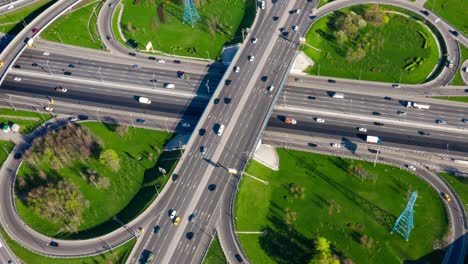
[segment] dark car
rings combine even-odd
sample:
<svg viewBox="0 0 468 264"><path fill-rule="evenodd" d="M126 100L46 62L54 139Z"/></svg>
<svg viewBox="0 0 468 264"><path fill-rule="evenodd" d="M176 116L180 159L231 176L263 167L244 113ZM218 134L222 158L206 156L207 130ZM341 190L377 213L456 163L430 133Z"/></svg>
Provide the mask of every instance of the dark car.
<svg viewBox="0 0 468 264"><path fill-rule="evenodd" d="M60 245L56 242L54 241L52 241L48 243L48 246L57 247Z"/></svg>
<svg viewBox="0 0 468 264"><path fill-rule="evenodd" d="M377 126L384 126L384 124L380 122L374 122L373 124Z"/></svg>
<svg viewBox="0 0 468 264"><path fill-rule="evenodd" d="M386 96L383 98L386 100L392 100L392 97Z"/></svg>
<svg viewBox="0 0 468 264"><path fill-rule="evenodd" d="M136 119L136 122L140 124L144 124L145 122L145 120L141 119Z"/></svg>
<svg viewBox="0 0 468 264"><path fill-rule="evenodd" d="M73 74L69 71L65 71L64 74L65 75L69 76Z"/></svg>
<svg viewBox="0 0 468 264"><path fill-rule="evenodd" d="M262 76L261 79L264 83L265 82L268 80L268 76Z"/></svg>
<svg viewBox="0 0 468 264"><path fill-rule="evenodd" d="M39 31L38 28L34 28L33 27L32 32L35 34Z"/></svg>
<svg viewBox="0 0 468 264"><path fill-rule="evenodd" d="M18 153L20 152L14 154L14 159L17 160L21 159L22 157L22 153Z"/></svg>
<svg viewBox="0 0 468 264"><path fill-rule="evenodd" d="M311 147L318 147L318 145L314 143L308 143L308 146Z"/></svg>
<svg viewBox="0 0 468 264"><path fill-rule="evenodd" d="M178 174L174 174L172 175L172 179L175 183L176 182L178 178Z"/></svg>
<svg viewBox="0 0 468 264"><path fill-rule="evenodd" d="M214 100L214 104L217 104L221 101L219 100L221 99L217 98L215 99Z"/></svg>
<svg viewBox="0 0 468 264"><path fill-rule="evenodd" d="M190 240L194 237L194 233L193 232L189 232L186 234L186 238Z"/></svg>
<svg viewBox="0 0 468 264"><path fill-rule="evenodd" d="M199 135L202 136L206 133L206 129L203 129L203 128L199 130Z"/></svg>
<svg viewBox="0 0 468 264"><path fill-rule="evenodd" d="M18 65L14 65L14 68L20 69L21 67L21 66L17 64Z"/></svg>
<svg viewBox="0 0 468 264"><path fill-rule="evenodd" d="M240 263L243 263L243 259L242 258L239 254L235 254L235 256L236 260Z"/></svg>
<svg viewBox="0 0 468 264"><path fill-rule="evenodd" d="M456 37L460 36L459 35L459 32L455 30L452 30L451 33Z"/></svg>
<svg viewBox="0 0 468 264"><path fill-rule="evenodd" d="M201 146L200 148L200 152L203 154L205 154L207 150L208 149L204 146Z"/></svg>
<svg viewBox="0 0 468 264"><path fill-rule="evenodd" d="M232 99L230 98L226 98L228 97L224 98L224 102L227 104L231 103L232 101Z"/></svg>
<svg viewBox="0 0 468 264"><path fill-rule="evenodd" d="M429 14L429 11L425 10L421 10L421 13L427 16L429 16L430 12Z"/></svg>
<svg viewBox="0 0 468 264"><path fill-rule="evenodd" d="M429 136L431 134L428 132L422 131L418 131L418 135L419 134L423 136L425 135Z"/></svg>
<svg viewBox="0 0 468 264"><path fill-rule="evenodd" d="M372 112L372 115L381 115L381 113L376 111Z"/></svg>
<svg viewBox="0 0 468 264"><path fill-rule="evenodd" d="M308 96L307 98L310 100L314 100L317 98L314 96Z"/></svg>
<svg viewBox="0 0 468 264"><path fill-rule="evenodd" d="M282 34L285 38L286 37L289 35L289 32L285 31L283 31Z"/></svg>
<svg viewBox="0 0 468 264"><path fill-rule="evenodd" d="M227 79L225 81L225 85L229 85L233 82L231 80Z"/></svg>
<svg viewBox="0 0 468 264"><path fill-rule="evenodd" d="M190 215L188 219L189 221L190 222L194 222L196 218L196 217L195 213L194 213Z"/></svg>
<svg viewBox="0 0 468 264"><path fill-rule="evenodd" d="M149 56L148 59L151 60L156 60L156 58L152 56Z"/></svg>
<svg viewBox="0 0 468 264"><path fill-rule="evenodd" d="M328 82L331 83L336 83L336 80L330 79L328 79Z"/></svg>
<svg viewBox="0 0 468 264"><path fill-rule="evenodd" d="M111 39L112 38L108 35L107 37L106 35L106 39L110 41Z"/></svg>
<svg viewBox="0 0 468 264"><path fill-rule="evenodd" d="M279 19L279 17L277 16L273 16L273 20L275 21Z"/></svg>
<svg viewBox="0 0 468 264"><path fill-rule="evenodd" d="M180 60L173 60L173 63L178 64L182 63L181 62Z"/></svg>
<svg viewBox="0 0 468 264"><path fill-rule="evenodd" d="M160 233L161 227L157 225L154 227L154 234L157 235Z"/></svg>
<svg viewBox="0 0 468 264"><path fill-rule="evenodd" d="M37 67L40 66L36 63L32 63L32 67Z"/></svg>
<svg viewBox="0 0 468 264"><path fill-rule="evenodd" d="M136 53L130 52L127 54L130 56L136 56Z"/></svg>
<svg viewBox="0 0 468 264"><path fill-rule="evenodd" d="M217 186L214 184L210 184L208 187L208 188L210 191L214 191L215 190Z"/></svg>
<svg viewBox="0 0 468 264"><path fill-rule="evenodd" d="M78 115L78 119L81 120L87 120L90 118L88 116L84 115Z"/></svg>
<svg viewBox="0 0 468 264"><path fill-rule="evenodd" d="M68 67L70 68L74 68L77 66L74 64L69 64Z"/></svg>

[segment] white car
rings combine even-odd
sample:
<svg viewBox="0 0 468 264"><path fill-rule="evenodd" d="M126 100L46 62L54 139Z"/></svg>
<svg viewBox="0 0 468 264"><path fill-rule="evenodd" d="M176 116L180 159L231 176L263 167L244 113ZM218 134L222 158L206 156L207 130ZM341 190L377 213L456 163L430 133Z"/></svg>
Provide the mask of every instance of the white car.
<svg viewBox="0 0 468 264"><path fill-rule="evenodd" d="M48 56L51 54L49 52L45 51L41 53L43 54L41 55Z"/></svg>
<svg viewBox="0 0 468 264"><path fill-rule="evenodd" d="M416 171L416 167L412 165L407 165L407 168L411 170Z"/></svg>
<svg viewBox="0 0 468 264"><path fill-rule="evenodd" d="M49 106L45 106L44 109L44 110L49 112L53 111L53 108Z"/></svg>
<svg viewBox="0 0 468 264"><path fill-rule="evenodd" d="M446 124L447 123L443 120L439 119L435 121L437 122L435 123L442 125Z"/></svg>
<svg viewBox="0 0 468 264"><path fill-rule="evenodd" d="M397 114L400 116L406 116L407 114L407 112L401 111L397 111Z"/></svg>
<svg viewBox="0 0 468 264"><path fill-rule="evenodd" d="M21 78L19 77L14 77L13 80L16 81L21 81Z"/></svg>
<svg viewBox="0 0 468 264"><path fill-rule="evenodd" d="M362 132L367 132L367 129L362 127L361 127L357 129L359 130L357 131Z"/></svg>
<svg viewBox="0 0 468 264"><path fill-rule="evenodd" d="M336 143L332 143L331 146L335 148L341 148L341 144Z"/></svg>
<svg viewBox="0 0 468 264"><path fill-rule="evenodd" d="M252 55L248 57L248 60L252 62L253 61L255 57Z"/></svg>
<svg viewBox="0 0 468 264"><path fill-rule="evenodd" d="M237 74L238 73L240 69L237 65L235 68L234 66L234 70Z"/></svg>
<svg viewBox="0 0 468 264"><path fill-rule="evenodd" d="M398 84L393 84L392 87L395 88L399 88L402 87Z"/></svg>
<svg viewBox="0 0 468 264"><path fill-rule="evenodd" d="M321 118L316 118L316 122L319 123L324 123L325 121L325 119Z"/></svg>
<svg viewBox="0 0 468 264"><path fill-rule="evenodd" d="M295 25L291 28L295 31L296 31L300 28L296 25Z"/></svg>
<svg viewBox="0 0 468 264"><path fill-rule="evenodd" d="M183 124L182 122L182 127L188 128L189 126L190 128L190 123L184 122Z"/></svg>
<svg viewBox="0 0 468 264"><path fill-rule="evenodd" d="M464 123L468 123L468 119L462 119L463 124Z"/></svg>
<svg viewBox="0 0 468 264"><path fill-rule="evenodd" d="M270 86L266 89L270 92L272 92L274 90L274 86L272 85Z"/></svg>
<svg viewBox="0 0 468 264"><path fill-rule="evenodd" d="M139 69L142 67L140 65L136 64L135 64L131 66L134 68Z"/></svg>
<svg viewBox="0 0 468 264"><path fill-rule="evenodd" d="M296 9L295 12L297 14L299 14L301 10L300 9Z"/></svg>
<svg viewBox="0 0 468 264"><path fill-rule="evenodd" d="M173 219L174 219L174 218L176 215L176 211L172 209L170 214L170 218Z"/></svg>
<svg viewBox="0 0 468 264"><path fill-rule="evenodd" d="M9 5L7 9L10 10L14 8L14 5Z"/></svg>
<svg viewBox="0 0 468 264"><path fill-rule="evenodd" d="M157 62L160 63L164 63L167 62L163 59L158 59Z"/></svg>
<svg viewBox="0 0 468 264"><path fill-rule="evenodd" d="M257 43L257 38L252 38L251 41L254 45L255 44Z"/></svg>

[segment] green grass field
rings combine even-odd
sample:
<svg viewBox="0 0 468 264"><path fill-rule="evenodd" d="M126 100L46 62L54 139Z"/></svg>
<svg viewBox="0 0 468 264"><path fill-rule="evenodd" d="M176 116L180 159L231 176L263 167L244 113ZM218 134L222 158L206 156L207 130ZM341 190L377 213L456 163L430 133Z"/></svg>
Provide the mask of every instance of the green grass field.
<svg viewBox="0 0 468 264"><path fill-rule="evenodd" d="M239 235L243 247L252 263L308 263L312 255L313 238L319 235L331 240L334 250L341 256L352 259L356 263L403 263L409 261L440 263L442 259L442 252L433 249L434 240L441 239L447 230L447 221L444 208L440 197L427 183L406 171L395 167L379 164L374 168L371 163L303 152L279 149L280 171L274 172L252 160L247 170L249 174L269 181L268 186L244 175L235 204L236 223L237 231L267 231L267 235L259 235L243 234ZM397 234L389 234L396 220L405 207L409 191L418 190L419 196L414 216L415 227L412 231L409 242ZM370 173L378 175L376 182L362 181L348 174L348 167L351 162L360 165ZM290 187L292 183L304 189L304 198L298 193L292 195ZM363 234L374 240L370 247L361 244L360 240ZM289 216L289 224L285 223Z"/></svg>
<svg viewBox="0 0 468 264"><path fill-rule="evenodd" d="M466 35L468 34L468 25L467 21L468 13L468 1L464 0L427 0L424 5L424 7L434 12L446 20L458 30L462 32Z"/></svg>
<svg viewBox="0 0 468 264"><path fill-rule="evenodd" d="M327 76L385 82L399 82L400 78L402 83L423 83L437 64L439 53L436 41L428 29L411 19L397 14L387 13L390 22L380 27L376 27L368 24L361 32L358 38L364 37L368 32L370 45L366 47L367 51L366 55L362 60L349 62L346 58L347 44L339 45L328 25L331 15L321 19L313 25L306 35L307 43L321 51L305 46L303 51L315 62L314 66L309 68L306 72L313 75ZM411 72L403 69L414 58L420 58L425 60ZM354 10L358 14L363 6L354 6L340 11ZM422 32L427 38L421 36L418 31ZM423 47L425 41L427 48Z"/></svg>
<svg viewBox="0 0 468 264"><path fill-rule="evenodd" d="M457 70L453 80L451 84L454 85L466 85L463 81L460 71L462 65L465 60L468 60L468 48L467 48L462 45L460 45L461 57L462 57L460 66Z"/></svg>
<svg viewBox="0 0 468 264"><path fill-rule="evenodd" d="M0 108L0 126L4 124L10 124L14 123L20 125L20 132L23 134L28 134L34 130L38 126L53 117L51 114L32 112L20 110L15 111L12 109ZM22 117L32 118L35 120L29 120L19 119ZM20 118L14 118L18 116Z"/></svg>
<svg viewBox="0 0 468 264"><path fill-rule="evenodd" d="M460 177L457 177L451 174L445 173L440 173L441 177L443 177L450 185L455 191L461 200L463 204L465 209L465 214L468 210L468 180Z"/></svg>
<svg viewBox="0 0 468 264"><path fill-rule="evenodd" d="M455 96L451 97L441 96L439 97L433 97L431 98L440 99L447 100L451 101L462 102L468 103L468 96Z"/></svg>
<svg viewBox="0 0 468 264"><path fill-rule="evenodd" d="M318 6L318 8L330 2L335 1L333 0L319 0L317 8Z"/></svg>
<svg viewBox="0 0 468 264"><path fill-rule="evenodd" d="M203 264L225 264L228 262L227 261L222 250L218 237L216 236L213 240L207 253L204 260Z"/></svg>
<svg viewBox="0 0 468 264"><path fill-rule="evenodd" d="M170 54L174 53L178 55L215 59L219 57L223 45L230 43L237 43L241 41L242 37L241 29L250 27L255 16L256 6L257 1L251 0L244 1L240 0L235 0L199 1L200 5L198 12L202 20L196 23L194 28L187 24L182 24L183 10L183 1L164 1L164 17L165 23L162 22L158 15L158 5L163 4L163 0L145 1L137 5L134 5L135 0L122 0L125 5L121 23L124 34L127 40L132 42L137 41L138 45L138 49L144 49L148 42L151 41L154 49ZM210 29L215 29L211 35Z"/></svg>
<svg viewBox="0 0 468 264"><path fill-rule="evenodd" d="M26 249L20 245L10 238L2 228L0 228L1 235L6 241L8 245L13 252L23 263L28 264L93 264L124 263L128 257L136 241L137 240L132 240L124 244L110 252L92 257L81 258L67 259L51 258L31 252Z"/></svg>
<svg viewBox="0 0 468 264"><path fill-rule="evenodd" d="M46 0L41 0L20 9L0 16L0 32L11 34L16 34L24 28L24 24L25 23L28 24L43 11L48 7L56 1ZM23 20L24 18L24 23L23 24Z"/></svg>
<svg viewBox="0 0 468 264"><path fill-rule="evenodd" d="M0 167L6 159L13 148L14 147L14 143L9 141L0 140Z"/></svg>
<svg viewBox="0 0 468 264"><path fill-rule="evenodd" d="M102 125L98 123L90 122L81 124L88 127L106 149L114 149L120 157L120 170L116 173L100 163L95 158L91 158L87 161L77 161L71 166L55 170L43 166L41 169L50 175L56 175L61 178L67 178L78 186L85 199L89 201L90 207L84 210L78 234L71 234L65 231L60 232L61 226L50 222L35 213L17 198L16 203L19 212L24 221L34 229L47 235L54 235L65 239L76 238L87 238L106 233L119 227L117 223L111 220L116 214L121 221L128 222L137 216L156 196L155 185L162 189L166 181L158 171L158 167L164 167L169 174L175 165L177 159L161 161L162 157L167 159L168 153L158 154L154 147L160 149L173 134L165 132L148 130L137 128L129 128L127 134L120 136L114 132L115 126L107 124ZM109 188L98 188L82 179L79 173L84 168L91 168L101 175L107 176L111 183ZM19 176L29 179L33 174L30 166L24 165L19 169ZM21 197L22 191L17 183L15 190L16 194Z"/></svg>
<svg viewBox="0 0 468 264"><path fill-rule="evenodd" d="M41 35L44 39L56 42L62 42L67 44L97 49L104 49L98 33L96 24L97 16L102 5L100 1L89 0L83 2L82 7L76 10L71 13L67 13L50 25ZM90 22L88 28L88 20Z"/></svg>

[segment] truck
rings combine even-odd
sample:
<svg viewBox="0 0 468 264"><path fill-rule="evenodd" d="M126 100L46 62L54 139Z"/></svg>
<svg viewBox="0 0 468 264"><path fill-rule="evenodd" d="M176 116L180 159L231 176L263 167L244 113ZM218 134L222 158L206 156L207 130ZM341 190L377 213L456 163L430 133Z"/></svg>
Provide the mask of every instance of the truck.
<svg viewBox="0 0 468 264"><path fill-rule="evenodd" d="M376 136L372 136L368 135L366 137L366 142L371 143L375 143L379 144L381 141L382 140L378 137Z"/></svg>
<svg viewBox="0 0 468 264"><path fill-rule="evenodd" d="M332 98L336 98L343 99L344 98L344 94L343 93L339 93L335 92L332 97Z"/></svg>
<svg viewBox="0 0 468 264"><path fill-rule="evenodd" d="M408 108L414 108L428 110L430 107L430 105L423 104L419 104L414 102L409 101L408 100L406 108L407 107Z"/></svg>
<svg viewBox="0 0 468 264"><path fill-rule="evenodd" d="M232 168L228 168L228 173L230 174L237 175L238 173L238 171L237 170Z"/></svg>
<svg viewBox="0 0 468 264"><path fill-rule="evenodd" d="M297 122L297 120L293 118L288 117L285 119L285 123L288 124L296 124Z"/></svg>

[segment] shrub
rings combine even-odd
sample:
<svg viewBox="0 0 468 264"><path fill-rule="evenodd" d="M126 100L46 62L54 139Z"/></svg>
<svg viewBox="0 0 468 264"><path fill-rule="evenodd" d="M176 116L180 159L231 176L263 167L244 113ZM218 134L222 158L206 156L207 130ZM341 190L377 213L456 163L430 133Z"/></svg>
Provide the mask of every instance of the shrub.
<svg viewBox="0 0 468 264"><path fill-rule="evenodd" d="M109 149L107 149L100 154L99 160L102 164L106 165L112 169L112 170L117 171L120 169L120 159L118 155L115 150Z"/></svg>

